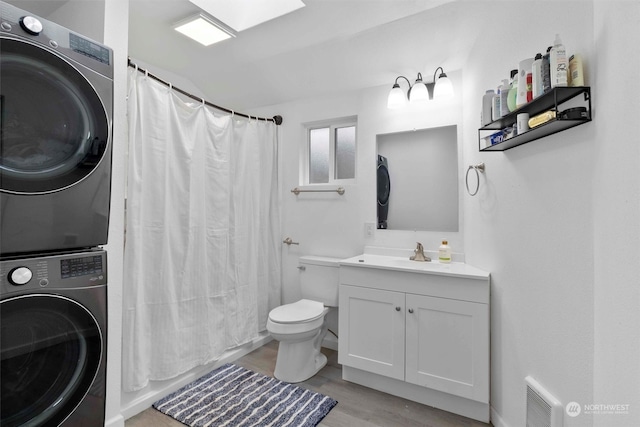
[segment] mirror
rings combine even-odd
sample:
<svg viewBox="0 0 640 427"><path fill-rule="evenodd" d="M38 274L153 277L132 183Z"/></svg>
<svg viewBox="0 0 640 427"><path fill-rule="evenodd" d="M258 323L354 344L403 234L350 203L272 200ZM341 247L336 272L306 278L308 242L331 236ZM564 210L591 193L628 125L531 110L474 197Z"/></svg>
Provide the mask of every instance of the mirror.
<svg viewBox="0 0 640 427"><path fill-rule="evenodd" d="M453 125L419 130L377 135L377 185L378 229L458 232L459 227L459 218L457 126Z"/></svg>

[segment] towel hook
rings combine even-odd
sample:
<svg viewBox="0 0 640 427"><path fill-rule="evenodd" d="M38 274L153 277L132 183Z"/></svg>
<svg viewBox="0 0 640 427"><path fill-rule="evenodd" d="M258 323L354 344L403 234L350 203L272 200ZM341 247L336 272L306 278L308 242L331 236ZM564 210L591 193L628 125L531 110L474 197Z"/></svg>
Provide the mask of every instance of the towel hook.
<svg viewBox="0 0 640 427"><path fill-rule="evenodd" d="M465 181L467 192L468 192L470 196L474 196L478 193L480 185L480 177L479 173L484 173L485 169L485 164L483 163L478 163L480 164L473 165L469 165L469 166L466 172ZM476 173L477 181L477 185L475 191L473 192L470 191L468 180L469 171L473 169Z"/></svg>

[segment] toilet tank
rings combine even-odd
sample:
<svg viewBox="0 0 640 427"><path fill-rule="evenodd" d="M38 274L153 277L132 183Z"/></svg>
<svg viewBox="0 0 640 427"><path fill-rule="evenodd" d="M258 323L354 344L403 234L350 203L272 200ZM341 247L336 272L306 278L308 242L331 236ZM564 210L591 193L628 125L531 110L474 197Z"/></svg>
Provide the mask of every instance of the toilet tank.
<svg viewBox="0 0 640 427"><path fill-rule="evenodd" d="M339 269L339 263L340 259L327 257L313 256L304 256L299 258L301 292L302 298L309 299L323 303L325 306L334 307L338 307Z"/></svg>

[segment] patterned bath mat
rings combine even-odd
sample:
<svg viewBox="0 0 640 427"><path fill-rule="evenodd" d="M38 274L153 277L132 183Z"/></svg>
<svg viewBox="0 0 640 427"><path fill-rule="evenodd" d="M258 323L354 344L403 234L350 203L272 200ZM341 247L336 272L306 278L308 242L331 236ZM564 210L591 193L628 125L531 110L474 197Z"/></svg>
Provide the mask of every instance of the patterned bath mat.
<svg viewBox="0 0 640 427"><path fill-rule="evenodd" d="M317 425L337 403L334 399L276 379L262 375L232 364L226 364L153 404L154 408L191 427L218 426L240 427L251 426L262 427L271 426L312 427Z"/></svg>

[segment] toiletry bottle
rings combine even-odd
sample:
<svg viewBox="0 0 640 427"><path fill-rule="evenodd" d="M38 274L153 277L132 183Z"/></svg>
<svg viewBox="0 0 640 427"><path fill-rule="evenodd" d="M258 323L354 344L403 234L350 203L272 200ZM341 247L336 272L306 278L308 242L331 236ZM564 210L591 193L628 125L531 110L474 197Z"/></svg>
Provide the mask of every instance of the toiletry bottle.
<svg viewBox="0 0 640 427"><path fill-rule="evenodd" d="M509 114L508 97L509 91L511 87L508 79L503 79L500 88L500 115L501 117Z"/></svg>
<svg viewBox="0 0 640 427"><path fill-rule="evenodd" d="M534 99L543 94L543 83L542 64L543 62L541 53L537 53L535 57L534 61L532 65L532 95Z"/></svg>
<svg viewBox="0 0 640 427"><path fill-rule="evenodd" d="M499 86L497 91L494 95L492 99L492 121L494 121L500 119L501 115L501 103L500 88Z"/></svg>
<svg viewBox="0 0 640 427"><path fill-rule="evenodd" d="M516 111L516 101L518 89L518 70L512 70L511 73L512 80L510 89L508 93L508 97L507 102L509 112Z"/></svg>
<svg viewBox="0 0 640 427"><path fill-rule="evenodd" d="M533 100L532 80L532 72L528 72L526 77L527 87L526 97L527 103Z"/></svg>
<svg viewBox="0 0 640 427"><path fill-rule="evenodd" d="M569 66L570 86L585 86L584 75L582 59L579 54L573 54L569 59Z"/></svg>
<svg viewBox="0 0 640 427"><path fill-rule="evenodd" d="M550 63L550 51L552 48L550 45L547 49L545 56L543 54L542 73L543 78L542 82L543 88L543 94L551 90L551 86Z"/></svg>
<svg viewBox="0 0 640 427"><path fill-rule="evenodd" d="M531 73L534 58L528 58L523 60L519 62L518 77L518 88L516 102L516 107L519 108L523 106L527 103L527 75Z"/></svg>
<svg viewBox="0 0 640 427"><path fill-rule="evenodd" d="M494 90L487 90L485 94L482 99L482 125L484 126L492 122L492 115L491 110L493 97L495 94Z"/></svg>
<svg viewBox="0 0 640 427"><path fill-rule="evenodd" d="M567 80L568 64L566 50L558 34L556 34L554 45L550 52L550 67L551 87L567 86L568 82Z"/></svg>
<svg viewBox="0 0 640 427"><path fill-rule="evenodd" d="M448 246L448 241L443 239L442 243L439 247L439 262L442 263L450 263L451 261L451 249L449 245Z"/></svg>

